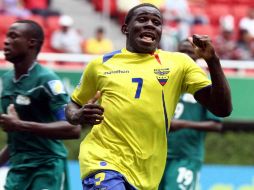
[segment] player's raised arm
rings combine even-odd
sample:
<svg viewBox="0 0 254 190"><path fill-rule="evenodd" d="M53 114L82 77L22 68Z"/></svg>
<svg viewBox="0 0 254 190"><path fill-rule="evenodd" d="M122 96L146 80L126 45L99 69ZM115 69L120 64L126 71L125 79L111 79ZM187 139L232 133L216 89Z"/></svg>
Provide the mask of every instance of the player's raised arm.
<svg viewBox="0 0 254 190"><path fill-rule="evenodd" d="M194 96L196 100L209 109L213 113L218 116L223 117L229 116L232 111L232 105L230 88L222 69L220 61L208 36L204 35L193 35L193 37L188 39L193 43L194 48L197 55L205 60L208 66L210 73L212 84L211 86L202 89L196 92Z"/></svg>
<svg viewBox="0 0 254 190"><path fill-rule="evenodd" d="M67 106L65 112L67 120L72 124L77 125L77 124L86 125L95 125L101 123L102 119L103 121L103 116L104 108L96 103L99 98L100 98L101 94L99 91L98 91L94 97L87 102L87 104L84 104L82 107L73 101L69 102Z"/></svg>

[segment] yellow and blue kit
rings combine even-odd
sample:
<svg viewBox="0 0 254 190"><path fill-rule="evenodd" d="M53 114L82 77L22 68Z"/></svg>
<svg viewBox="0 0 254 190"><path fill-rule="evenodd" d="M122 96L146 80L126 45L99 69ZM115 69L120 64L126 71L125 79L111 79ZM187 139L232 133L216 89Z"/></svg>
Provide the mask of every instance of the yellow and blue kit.
<svg viewBox="0 0 254 190"><path fill-rule="evenodd" d="M201 68L190 58L185 54L174 52L167 52L159 49L152 54L144 54L128 52L125 48L97 58L89 63L85 69L79 84L75 89L71 97L73 101L81 106L94 96L97 91L101 91L102 95L99 103L104 107L104 119L101 124L94 126L91 131L81 143L79 156L81 176L82 179L94 172L101 170L114 170L124 175L128 182L138 189L143 190L153 190L157 189L162 176L165 165L167 153L167 145L166 134L177 103L181 94L185 92L193 94L197 91L211 84L211 82Z"/></svg>

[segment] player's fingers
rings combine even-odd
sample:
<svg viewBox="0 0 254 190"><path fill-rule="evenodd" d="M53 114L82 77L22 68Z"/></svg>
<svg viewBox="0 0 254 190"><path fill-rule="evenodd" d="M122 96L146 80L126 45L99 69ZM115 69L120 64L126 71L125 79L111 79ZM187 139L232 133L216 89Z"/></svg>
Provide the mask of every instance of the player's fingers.
<svg viewBox="0 0 254 190"><path fill-rule="evenodd" d="M102 120L105 118L101 115L94 114L92 115L88 115L83 117L84 120L86 121L90 121L93 120L91 121L96 120Z"/></svg>
<svg viewBox="0 0 254 190"><path fill-rule="evenodd" d="M192 37L188 37L187 40L193 45L194 45L193 42L193 38Z"/></svg>
<svg viewBox="0 0 254 190"><path fill-rule="evenodd" d="M101 123L103 121L101 120L92 120L85 123L88 125L96 125Z"/></svg>
<svg viewBox="0 0 254 190"><path fill-rule="evenodd" d="M82 112L83 112L84 115L98 114L101 115L105 112L104 111L103 107L100 106L95 104L86 104L83 108Z"/></svg>
<svg viewBox="0 0 254 190"><path fill-rule="evenodd" d="M193 35L193 43L198 47L202 49L205 49L210 42L210 39L208 35Z"/></svg>
<svg viewBox="0 0 254 190"><path fill-rule="evenodd" d="M18 117L18 115L15 109L14 104L10 104L7 109L8 116L9 115L19 118Z"/></svg>
<svg viewBox="0 0 254 190"><path fill-rule="evenodd" d="M88 104L92 104L97 102L96 101L101 97L101 92L99 91L97 91L94 97L88 101Z"/></svg>

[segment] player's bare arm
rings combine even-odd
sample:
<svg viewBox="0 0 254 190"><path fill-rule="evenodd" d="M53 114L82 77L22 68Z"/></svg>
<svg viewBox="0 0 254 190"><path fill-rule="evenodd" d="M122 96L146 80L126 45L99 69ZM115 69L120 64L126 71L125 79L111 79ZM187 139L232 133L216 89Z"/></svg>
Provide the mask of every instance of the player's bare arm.
<svg viewBox="0 0 254 190"><path fill-rule="evenodd" d="M8 147L6 144L6 147L5 145L3 149L2 147L2 150L0 152L0 166L4 165L8 160L9 158L9 154Z"/></svg>
<svg viewBox="0 0 254 190"><path fill-rule="evenodd" d="M208 66L210 73L212 83L211 87L204 88L195 93L194 98L199 102L216 115L221 117L225 117L229 116L232 111L232 105L230 88L222 69L219 59L210 40L208 36L204 35L193 35L193 37L189 39L192 43L194 47L195 52L197 55L205 60Z"/></svg>
<svg viewBox="0 0 254 190"><path fill-rule="evenodd" d="M174 131L182 129L194 129L202 131L211 131L218 132L222 130L222 126L223 126L221 122L213 121L198 121L180 120L173 119L171 122L170 126L170 130Z"/></svg>
<svg viewBox="0 0 254 190"><path fill-rule="evenodd" d="M0 124L2 125L2 129L7 132L19 131L26 132L30 132L39 136L46 137L46 138L63 139L68 139L79 138L81 129L81 127L79 126L70 125L67 121L59 121L48 123L41 123L29 121L24 121L19 118L13 104L11 104L8 108L7 114L1 114L0 117Z"/></svg>
<svg viewBox="0 0 254 190"><path fill-rule="evenodd" d="M95 96L85 104L82 107L73 101L72 101L69 103L68 104L65 111L66 117L69 122L74 125L80 124L81 125L87 125L92 126L101 123L103 119L104 108L96 103L97 101L100 97L100 92L97 92Z"/></svg>

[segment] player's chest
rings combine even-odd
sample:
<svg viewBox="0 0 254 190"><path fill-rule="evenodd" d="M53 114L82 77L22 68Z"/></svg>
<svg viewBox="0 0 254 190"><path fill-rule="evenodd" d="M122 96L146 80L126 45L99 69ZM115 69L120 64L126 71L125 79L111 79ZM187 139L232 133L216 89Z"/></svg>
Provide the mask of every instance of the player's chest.
<svg viewBox="0 0 254 190"><path fill-rule="evenodd" d="M103 68L98 74L98 78L99 84L103 84L103 86L113 86L115 85L121 87L121 86L125 88L130 86L134 83L138 83L148 85L155 88L158 87L160 88L169 84L171 79L173 76L171 72L172 72L172 68L168 65L150 64L119 64L115 65L108 65Z"/></svg>
<svg viewBox="0 0 254 190"><path fill-rule="evenodd" d="M33 84L26 81L28 80L22 81L23 80L20 81L7 83L9 84L4 87L5 90L2 93L1 101L2 101L4 107L6 107L10 104L13 104L21 106L30 106L34 104L39 101L42 102L45 98L49 97L47 95L47 90L44 86L37 83L34 80L29 80L30 82L32 81L35 83Z"/></svg>

